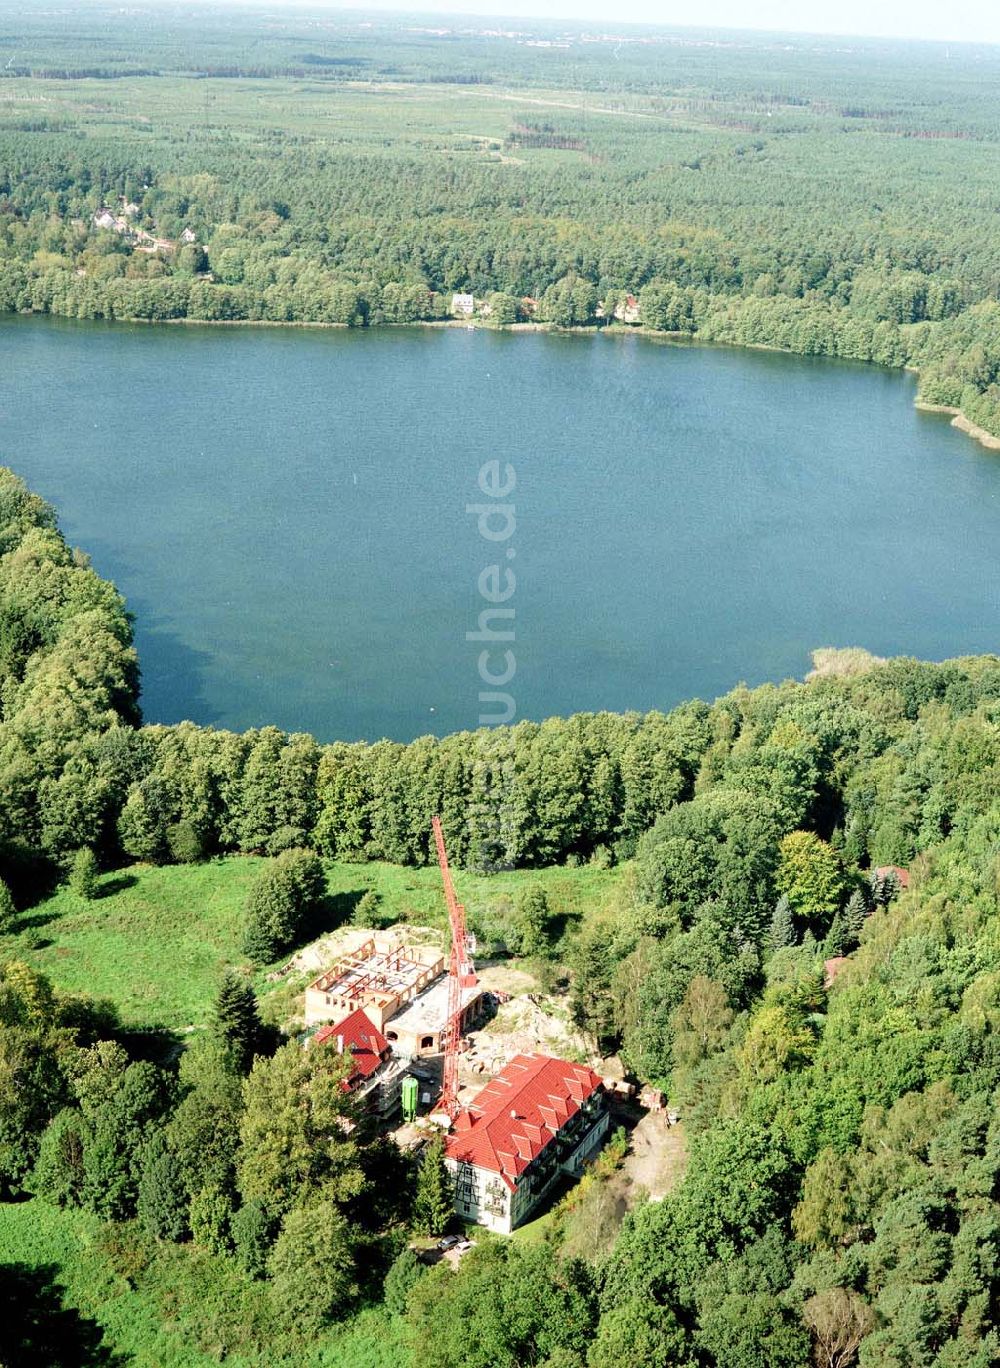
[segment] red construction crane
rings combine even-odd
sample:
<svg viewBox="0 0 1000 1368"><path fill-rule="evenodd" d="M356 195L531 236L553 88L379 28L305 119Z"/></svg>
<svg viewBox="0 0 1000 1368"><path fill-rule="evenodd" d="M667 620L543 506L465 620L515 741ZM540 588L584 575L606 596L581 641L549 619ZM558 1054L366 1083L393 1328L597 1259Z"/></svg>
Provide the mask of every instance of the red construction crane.
<svg viewBox="0 0 1000 1368"><path fill-rule="evenodd" d="M431 820L449 917L451 935L447 1011L442 1040L444 1060L442 1090L439 1109L453 1119L458 1110L458 1055L461 1036L461 1027L463 990L477 983L465 922L465 909L458 901L451 877L440 819L436 816Z"/></svg>

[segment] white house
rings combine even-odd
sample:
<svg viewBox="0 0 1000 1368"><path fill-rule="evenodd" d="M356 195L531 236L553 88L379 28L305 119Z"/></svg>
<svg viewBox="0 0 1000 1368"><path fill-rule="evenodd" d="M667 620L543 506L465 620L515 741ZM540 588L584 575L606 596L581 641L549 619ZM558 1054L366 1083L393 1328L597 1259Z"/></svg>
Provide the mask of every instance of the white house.
<svg viewBox="0 0 1000 1368"><path fill-rule="evenodd" d="M455 1211L463 1219L476 1222L500 1233L508 1233L529 1217L562 1173L577 1176L598 1151L610 1127L607 1100L601 1079L588 1067L542 1055L519 1055L479 1093L471 1105L459 1113L445 1142L445 1161L455 1180Z"/></svg>

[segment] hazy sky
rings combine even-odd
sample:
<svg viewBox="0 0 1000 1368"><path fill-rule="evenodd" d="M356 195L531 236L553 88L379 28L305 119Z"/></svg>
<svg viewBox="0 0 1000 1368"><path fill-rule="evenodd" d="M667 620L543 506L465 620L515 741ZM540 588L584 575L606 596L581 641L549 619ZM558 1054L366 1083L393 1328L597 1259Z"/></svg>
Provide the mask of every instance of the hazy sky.
<svg viewBox="0 0 1000 1368"><path fill-rule="evenodd" d="M1000 43L1000 0L810 0L700 0L696 5L678 0L435 0L421 4L412 0L324 0L338 8L371 8L459 14L529 16L552 18L746 28Z"/></svg>

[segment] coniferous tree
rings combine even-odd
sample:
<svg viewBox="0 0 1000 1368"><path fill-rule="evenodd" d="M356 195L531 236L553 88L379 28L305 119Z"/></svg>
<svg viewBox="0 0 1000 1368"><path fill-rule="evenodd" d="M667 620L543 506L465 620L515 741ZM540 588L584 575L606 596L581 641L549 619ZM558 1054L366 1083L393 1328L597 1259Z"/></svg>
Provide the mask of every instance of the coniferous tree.
<svg viewBox="0 0 1000 1368"><path fill-rule="evenodd" d="M823 952L825 957L829 958L841 956L847 953L850 948L849 939L844 922L843 914L839 911L834 916L823 944Z"/></svg>
<svg viewBox="0 0 1000 1368"><path fill-rule="evenodd" d="M893 870L889 869L882 873L873 872L870 877L870 883L872 898L875 905L879 907L885 907L898 895L901 885L898 877Z"/></svg>
<svg viewBox="0 0 1000 1368"><path fill-rule="evenodd" d="M364 928L378 928L380 924L379 909L379 896L375 890L368 889L359 900L352 911L351 918L352 925Z"/></svg>
<svg viewBox="0 0 1000 1368"><path fill-rule="evenodd" d="M169 1145L164 1130L154 1130L143 1147L137 1194L136 1213L146 1232L154 1238L172 1241L182 1240L187 1232L188 1201L182 1180L180 1165Z"/></svg>
<svg viewBox="0 0 1000 1368"><path fill-rule="evenodd" d="M233 1069L240 1074L249 1073L256 1048L260 1042L262 1027L255 993L252 984L244 975L230 969L224 976L217 995L213 1012L212 1029Z"/></svg>
<svg viewBox="0 0 1000 1368"><path fill-rule="evenodd" d="M74 855L69 874L69 883L72 891L85 900L93 900L98 895L98 868L96 858L91 848L83 847Z"/></svg>
<svg viewBox="0 0 1000 1368"><path fill-rule="evenodd" d="M844 930L856 944L869 914L870 906L863 891L859 888L852 893L846 905L843 916Z"/></svg>
<svg viewBox="0 0 1000 1368"><path fill-rule="evenodd" d="M262 1204L258 1201L253 1200L244 1203L233 1215L230 1222L230 1232L237 1260L247 1274L254 1279L262 1279L266 1275L268 1255L273 1239L273 1229Z"/></svg>
<svg viewBox="0 0 1000 1368"><path fill-rule="evenodd" d="M402 1316L406 1313L408 1296L411 1290L427 1271L426 1265L422 1263L412 1249L405 1247L390 1266L383 1284L383 1299L387 1310L394 1316Z"/></svg>
<svg viewBox="0 0 1000 1368"><path fill-rule="evenodd" d="M772 952L792 946L797 942L794 919L789 900L786 895L782 895L778 900L774 910L768 935L768 945Z"/></svg>
<svg viewBox="0 0 1000 1368"><path fill-rule="evenodd" d="M0 934L5 934L11 931L16 920L17 912L10 890L5 882L0 878Z"/></svg>
<svg viewBox="0 0 1000 1368"><path fill-rule="evenodd" d="M414 1229L427 1236L440 1234L447 1224L453 1212L453 1185L444 1161L444 1137L438 1136L430 1142L424 1152L418 1174L414 1208Z"/></svg>

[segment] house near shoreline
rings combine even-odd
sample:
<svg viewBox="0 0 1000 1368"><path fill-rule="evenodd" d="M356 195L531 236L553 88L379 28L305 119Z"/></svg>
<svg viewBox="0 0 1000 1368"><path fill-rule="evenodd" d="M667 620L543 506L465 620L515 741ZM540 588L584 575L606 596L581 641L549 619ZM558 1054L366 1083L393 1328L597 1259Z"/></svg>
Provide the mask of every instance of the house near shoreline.
<svg viewBox="0 0 1000 1368"><path fill-rule="evenodd" d="M637 324L640 320L640 311L638 298L631 294L627 294L624 300L617 305L614 310L614 317L618 320L628 324Z"/></svg>

